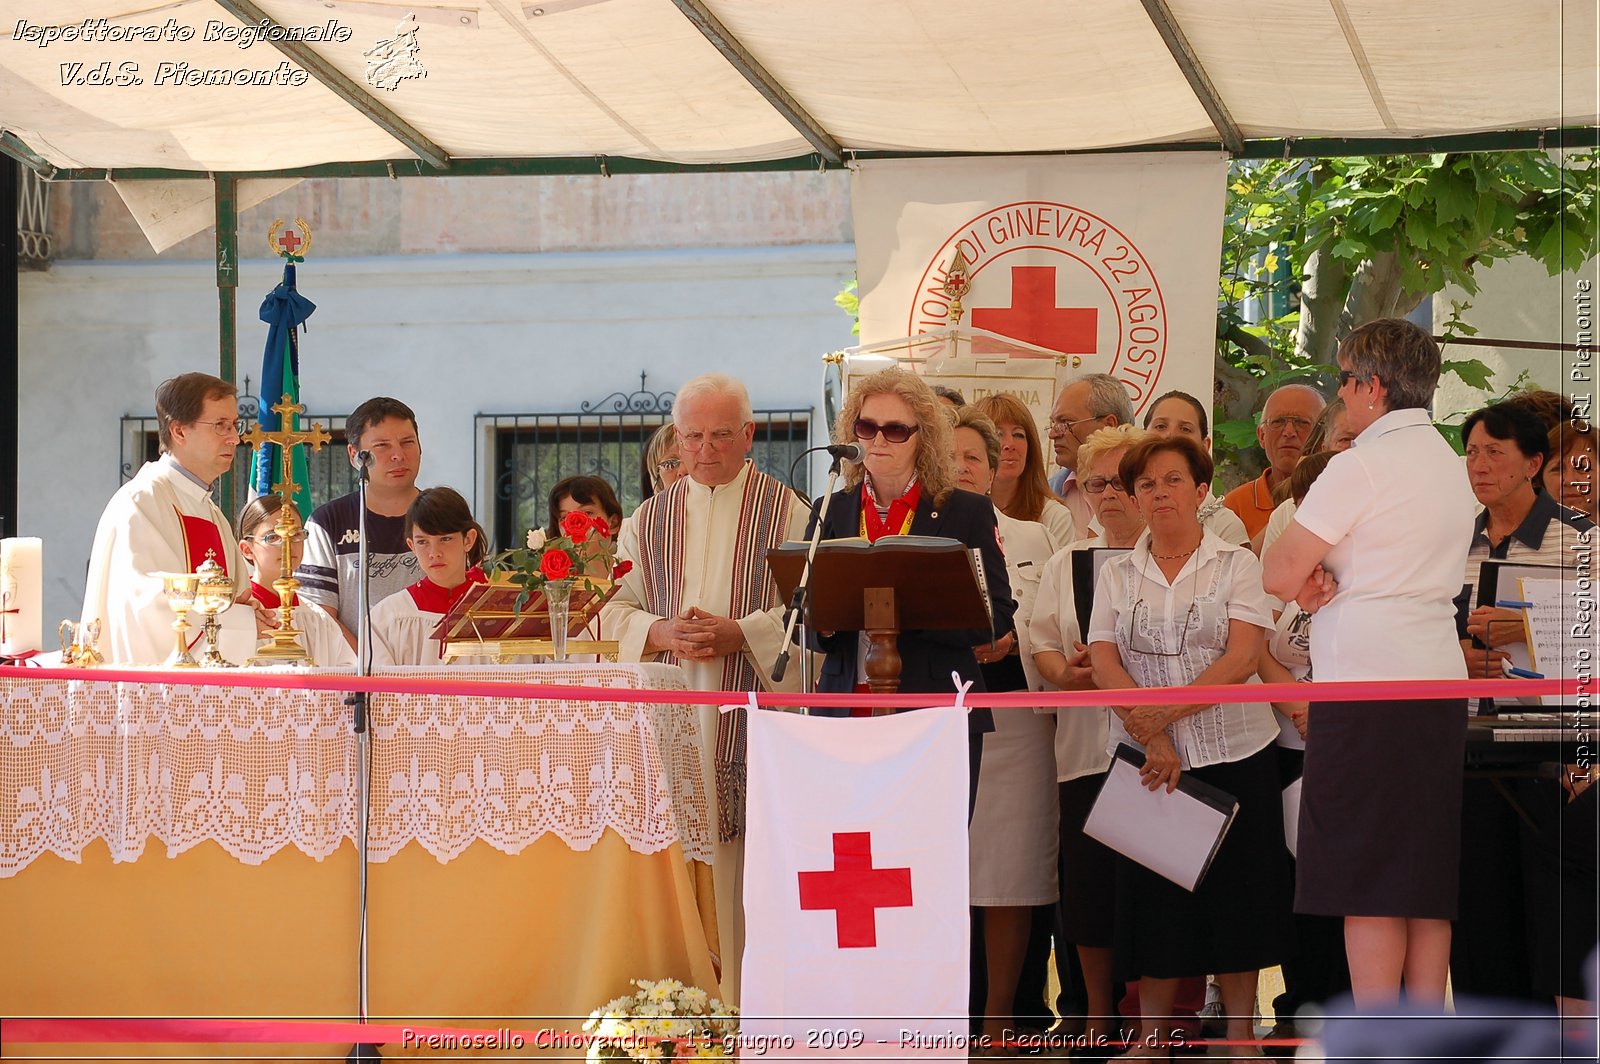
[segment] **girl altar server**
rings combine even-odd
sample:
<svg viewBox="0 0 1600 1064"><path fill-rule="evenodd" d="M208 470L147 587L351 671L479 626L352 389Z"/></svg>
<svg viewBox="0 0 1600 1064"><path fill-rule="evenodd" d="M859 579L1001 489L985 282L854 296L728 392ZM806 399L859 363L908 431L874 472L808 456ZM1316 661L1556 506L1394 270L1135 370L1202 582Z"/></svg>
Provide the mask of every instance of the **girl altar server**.
<svg viewBox="0 0 1600 1064"><path fill-rule="evenodd" d="M421 492L406 513L406 542L417 559L423 578L375 605L371 612L373 665L436 665L442 663L442 642L432 637L441 618L475 585L487 582L480 565L487 553L487 535L475 521L467 501L451 487L433 487ZM457 658L458 663L475 659Z"/></svg>
<svg viewBox="0 0 1600 1064"><path fill-rule="evenodd" d="M280 495L268 494L252 500L241 510L237 523L241 553L250 567L252 601L273 611L279 608L281 599L271 583L281 575L284 541L276 527L284 503ZM293 623L302 632L301 639L315 666L354 666L357 661L355 652L335 618L309 599L290 602L294 609ZM289 535L290 572L300 565L307 536L303 523L296 521L296 531Z"/></svg>

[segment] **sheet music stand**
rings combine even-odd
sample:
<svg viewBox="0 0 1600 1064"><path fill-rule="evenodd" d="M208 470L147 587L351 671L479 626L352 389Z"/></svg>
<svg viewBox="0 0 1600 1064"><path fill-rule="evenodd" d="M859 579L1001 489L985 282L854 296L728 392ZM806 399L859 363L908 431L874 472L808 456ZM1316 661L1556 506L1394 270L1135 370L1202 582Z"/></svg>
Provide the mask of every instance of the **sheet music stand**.
<svg viewBox="0 0 1600 1064"><path fill-rule="evenodd" d="M541 591L532 593L519 612L514 606L523 589L504 574L496 574L488 583L474 586L441 620L432 634L443 641L442 657L447 661L466 656L488 656L503 664L520 655L554 655L547 602ZM620 649L617 640L575 640L569 637L582 633L607 600L615 594L619 585L608 579L593 578L593 583L604 589L598 593L575 582L570 595L567 654L596 654L614 661Z"/></svg>
<svg viewBox="0 0 1600 1064"><path fill-rule="evenodd" d="M816 551L806 621L809 630L827 632L865 631L870 641L864 665L872 693L896 693L902 664L896 640L902 630L991 629L992 623L986 588L972 552L956 539L890 536L870 545L863 539L822 541ZM808 544L791 542L769 551L766 557L783 599L789 599L800 579ZM894 710L874 707L873 715L884 715Z"/></svg>

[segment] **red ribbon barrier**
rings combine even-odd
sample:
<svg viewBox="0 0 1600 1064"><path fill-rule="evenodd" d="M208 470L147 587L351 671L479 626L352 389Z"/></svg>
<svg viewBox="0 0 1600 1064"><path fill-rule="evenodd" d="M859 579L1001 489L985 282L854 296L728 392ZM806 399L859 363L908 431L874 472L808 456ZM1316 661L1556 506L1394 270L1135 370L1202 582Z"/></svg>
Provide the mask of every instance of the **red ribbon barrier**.
<svg viewBox="0 0 1600 1064"><path fill-rule="evenodd" d="M427 677L334 675L255 670L165 670L104 667L84 668L40 668L0 667L0 680L8 679L179 685L507 698L700 705L745 705L751 700L748 692L663 690L636 688L543 685L501 680L462 680ZM1411 700L1441 698L1501 698L1540 695L1594 698L1596 685L1592 679L1548 679L1346 681L1275 684L1249 684L1078 691L970 693L962 701L967 706L992 708L1193 704L1260 702ZM900 708L923 708L946 703L952 696L937 693L879 695L755 692L756 704L771 707L856 707L864 704Z"/></svg>

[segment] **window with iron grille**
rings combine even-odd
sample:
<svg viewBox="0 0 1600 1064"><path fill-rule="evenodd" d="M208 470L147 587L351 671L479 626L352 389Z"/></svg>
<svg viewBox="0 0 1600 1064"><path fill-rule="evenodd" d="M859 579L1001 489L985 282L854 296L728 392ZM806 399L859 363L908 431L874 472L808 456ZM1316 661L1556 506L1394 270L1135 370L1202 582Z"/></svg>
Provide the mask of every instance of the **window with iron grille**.
<svg viewBox="0 0 1600 1064"><path fill-rule="evenodd" d="M571 412L486 414L476 418L479 461L489 505L476 508L490 517L490 535L498 550L520 542L528 529L547 525L549 491L560 479L579 474L601 476L616 489L624 514L631 514L645 498L642 457L652 433L671 420L672 394L645 391L646 375L640 374L640 389L626 394L619 392ZM755 436L751 456L759 469L788 483L795 460L809 445L812 408L755 410ZM809 492L809 463L800 463L793 486L804 493Z"/></svg>
<svg viewBox="0 0 1600 1064"><path fill-rule="evenodd" d="M300 417L301 426L316 422L328 429L333 441L315 452L305 448L309 472L309 491L313 508L356 489L356 474L347 454L344 416L307 414ZM121 447L120 480L124 483L132 478L143 464L159 457L158 419L153 415L145 416L126 416L121 419ZM253 451L242 443L236 450L232 472L233 498L227 501L217 498L217 503L232 522L250 496L250 481ZM220 488L213 488L214 498Z"/></svg>

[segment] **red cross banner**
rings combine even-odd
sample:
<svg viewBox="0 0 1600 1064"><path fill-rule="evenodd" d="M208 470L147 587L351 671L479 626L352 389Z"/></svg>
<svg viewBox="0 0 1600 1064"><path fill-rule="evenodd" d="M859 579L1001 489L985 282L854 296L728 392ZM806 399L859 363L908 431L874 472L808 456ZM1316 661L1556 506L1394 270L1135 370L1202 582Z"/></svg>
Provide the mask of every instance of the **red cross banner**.
<svg viewBox="0 0 1600 1064"><path fill-rule="evenodd" d="M964 711L948 707L872 718L839 719L763 711L750 714L748 808L744 882L746 933L741 992L742 1034L796 1057L964 1056L968 982L967 724Z"/></svg>
<svg viewBox="0 0 1600 1064"><path fill-rule="evenodd" d="M860 301L861 343L872 344L958 325L994 332L1073 357L1072 373L1107 372L1125 383L1138 413L1157 395L1178 388L1206 400L1212 393L1217 299L1227 160L1215 153L1151 153L1102 156L863 161L855 169L852 189ZM951 321L952 298L944 286L958 252L966 264L970 290L960 300L960 321Z"/></svg>

